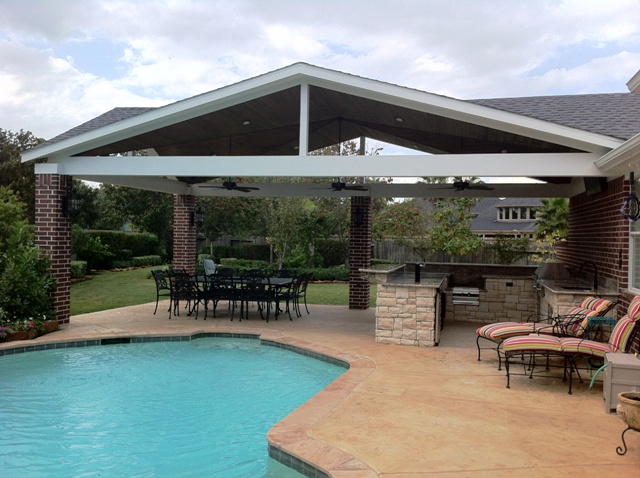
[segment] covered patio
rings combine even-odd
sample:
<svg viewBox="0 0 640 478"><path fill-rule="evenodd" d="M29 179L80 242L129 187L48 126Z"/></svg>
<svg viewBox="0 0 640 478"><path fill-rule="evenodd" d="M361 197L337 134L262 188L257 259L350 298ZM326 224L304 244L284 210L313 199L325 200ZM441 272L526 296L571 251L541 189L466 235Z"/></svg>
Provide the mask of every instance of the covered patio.
<svg viewBox="0 0 640 478"><path fill-rule="evenodd" d="M372 197L577 197L585 192L584 178L616 179L615 197L628 193L630 186L625 175L638 166L630 164L626 141L640 131L640 94L580 95L563 102L551 97L463 101L301 63L297 64L159 108L116 108L24 153L22 161L35 161L37 183L36 230L38 244L49 254L57 284L54 299L59 323L69 321L69 272L71 219L63 212L63 204L70 193L72 178L164 192L174 194L174 265L191 271L195 268L197 226L190 221L199 197L208 195L305 196L351 197L350 309L369 307L369 283L358 271L369 266L371 229L370 201ZM542 181L536 184L495 184L484 190L456 187L443 190L440 185L367 183L363 178L425 176L531 177ZM364 137L407 148L408 154L371 156L313 156L310 151ZM326 183L306 184L287 180L299 178L323 178ZM356 178L357 188L344 187L343 178ZM254 178L253 184L241 183L241 178ZM132 151L144 151L147 156L133 156ZM277 185L265 178L279 178ZM621 219L610 227L618 230ZM615 273L624 277L624 269Z"/></svg>
<svg viewBox="0 0 640 478"><path fill-rule="evenodd" d="M349 310L343 307L315 306L311 316L295 321L273 321L268 324L255 320L232 322L222 316L218 320L196 321L184 316L168 321L153 315L153 303L143 305L76 316L58 332L20 343L20 347L44 347L48 344L118 337L164 337L205 332L227 332L255 334L263 338L341 358L351 363L351 368L341 377L274 427L268 436L272 454L285 461L294 457L310 465L307 476L331 476L335 478L400 478L438 476L477 478L522 476L600 478L606 476L635 476L640 468L640 433L627 433L628 451L624 457L616 454L625 425L615 414L605 414L601 383L589 389L589 377L569 395L556 370L548 378L536 377L533 381L522 375L513 379L510 389L505 389L505 374L497 370L497 362L491 355L477 363L474 346L475 325L461 322L447 322L440 347L428 348L393 346L375 343L372 339L375 319L373 310ZM14 342L0 344L0 352L16 347ZM293 466L303 466L299 460Z"/></svg>

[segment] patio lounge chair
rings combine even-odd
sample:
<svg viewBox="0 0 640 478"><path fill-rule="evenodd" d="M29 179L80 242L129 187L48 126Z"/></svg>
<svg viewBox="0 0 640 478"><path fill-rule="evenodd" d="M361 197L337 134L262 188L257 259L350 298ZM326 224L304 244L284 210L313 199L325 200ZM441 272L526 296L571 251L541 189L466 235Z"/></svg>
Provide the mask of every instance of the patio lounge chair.
<svg viewBox="0 0 640 478"><path fill-rule="evenodd" d="M636 296L631 302L627 310L627 314L618 320L611 332L607 343L578 337L561 337L533 334L508 338L501 344L505 358L505 365L507 377L507 388L510 388L510 358L530 356L531 378L537 355L547 358L547 368L549 364L549 358L554 356L564 359L564 379L567 374L567 367L569 367L569 394L572 394L572 376L574 369L577 373L576 361L583 357L594 359L604 360L607 353L626 352L633 341L634 336L638 331L638 322L640 318L640 296Z"/></svg>
<svg viewBox="0 0 640 478"><path fill-rule="evenodd" d="M582 337L588 330L589 318L597 316L603 317L616 306L617 302L587 296L583 301L563 315L535 322L501 322L484 325L476 330L477 335L476 344L478 352L478 361L481 361L481 349L494 349L498 355L499 363L498 370L501 370L501 358L500 347L504 340L508 338L536 333L561 336L573 336ZM495 346L481 347L480 343L481 339L492 342Z"/></svg>

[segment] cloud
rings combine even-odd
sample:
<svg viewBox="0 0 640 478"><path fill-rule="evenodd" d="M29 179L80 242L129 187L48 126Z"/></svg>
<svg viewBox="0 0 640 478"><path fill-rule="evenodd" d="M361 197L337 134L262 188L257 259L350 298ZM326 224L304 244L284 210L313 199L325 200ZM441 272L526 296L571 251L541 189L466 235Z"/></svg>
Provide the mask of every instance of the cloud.
<svg viewBox="0 0 640 478"><path fill-rule="evenodd" d="M65 0L54 3L48 0L0 1L0 115L3 129L29 129L36 135L50 137L113 107L159 105L224 86L300 61L436 93L461 98L625 91L625 82L638 70L640 49L640 13L635 0L539 0L532 2L463 0L444 2L437 0L300 1L226 0Z"/></svg>

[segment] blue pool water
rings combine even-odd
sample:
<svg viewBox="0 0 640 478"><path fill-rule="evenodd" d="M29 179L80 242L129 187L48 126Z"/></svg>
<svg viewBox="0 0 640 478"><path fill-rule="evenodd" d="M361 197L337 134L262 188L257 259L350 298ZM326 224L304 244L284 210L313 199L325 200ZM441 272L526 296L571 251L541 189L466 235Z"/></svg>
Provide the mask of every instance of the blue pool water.
<svg viewBox="0 0 640 478"><path fill-rule="evenodd" d="M277 422L344 372L344 368L280 349L262 345L255 339L203 338L190 341L116 345L51 350L0 357L0 476L5 477L225 477L286 477L301 476L268 457L266 433Z"/></svg>

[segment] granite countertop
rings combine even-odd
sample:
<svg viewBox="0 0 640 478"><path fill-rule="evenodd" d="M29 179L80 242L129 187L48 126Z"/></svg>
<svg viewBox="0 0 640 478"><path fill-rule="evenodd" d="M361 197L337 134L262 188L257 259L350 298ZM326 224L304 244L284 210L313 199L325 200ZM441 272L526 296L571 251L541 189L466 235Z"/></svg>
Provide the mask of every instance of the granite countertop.
<svg viewBox="0 0 640 478"><path fill-rule="evenodd" d="M617 297L619 295L618 291L602 287L598 287L595 291L593 287L593 282L579 279L565 279L563 280L540 280L539 283L550 291L557 294L591 295L598 296L613 296Z"/></svg>
<svg viewBox="0 0 640 478"><path fill-rule="evenodd" d="M387 284L397 284L415 287L431 287L435 288L440 287L447 278L449 274L441 273L443 274L435 273L422 273L420 277L420 282L415 282L415 278L413 274L406 274L394 277Z"/></svg>

